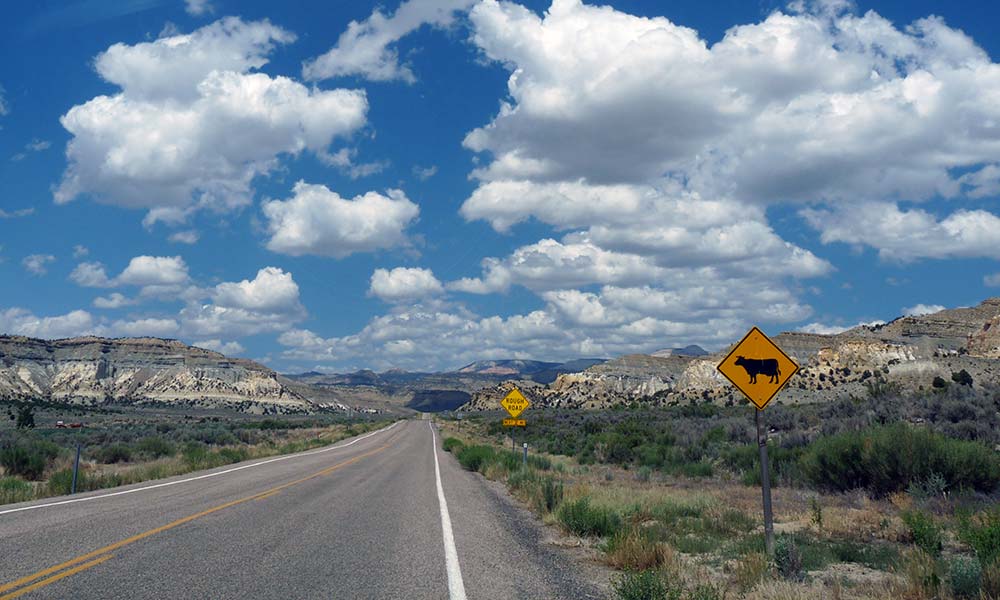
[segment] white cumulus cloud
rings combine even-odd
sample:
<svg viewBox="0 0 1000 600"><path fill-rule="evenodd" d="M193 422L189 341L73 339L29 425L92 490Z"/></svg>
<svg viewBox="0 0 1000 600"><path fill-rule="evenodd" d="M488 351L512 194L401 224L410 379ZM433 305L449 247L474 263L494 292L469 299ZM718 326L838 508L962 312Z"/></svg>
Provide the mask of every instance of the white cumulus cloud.
<svg viewBox="0 0 1000 600"><path fill-rule="evenodd" d="M268 249L279 253L297 256L309 254L341 258L357 252L368 252L408 245L409 241L404 231L417 217L420 209L399 190L389 190L386 195L370 192L348 200L324 186L300 181L295 184L292 197L287 200L274 200L263 203L262 209L267 221L267 228L270 238L267 243Z"/></svg>
<svg viewBox="0 0 1000 600"><path fill-rule="evenodd" d="M47 274L47 265L56 261L56 257L48 254L34 254L25 257L22 261L22 265L27 271L33 275L40 276Z"/></svg>
<svg viewBox="0 0 1000 600"><path fill-rule="evenodd" d="M442 285L430 269L397 267L391 270L383 269L376 269L370 279L369 293L387 302L409 301L430 296L441 294L444 290Z"/></svg>
<svg viewBox="0 0 1000 600"><path fill-rule="evenodd" d="M183 221L193 210L205 209L228 211L247 205L252 198L252 178L273 171L282 155L297 155L303 151L326 152L335 137L348 136L366 123L367 101L363 91L310 89L291 79L253 71L267 63L267 57L275 45L294 41L294 35L266 21L248 22L229 16L189 34L175 35L133 45L117 43L96 58L96 69L103 79L122 88L113 96L98 96L69 110L60 121L73 136L67 148L69 164L54 197L61 204L86 194L103 203L147 210L146 223Z"/></svg>
<svg viewBox="0 0 1000 600"><path fill-rule="evenodd" d="M947 308L942 305L931 304L931 305L921 303L914 306L901 308L901 311L904 316L921 316L936 313L944 310Z"/></svg>

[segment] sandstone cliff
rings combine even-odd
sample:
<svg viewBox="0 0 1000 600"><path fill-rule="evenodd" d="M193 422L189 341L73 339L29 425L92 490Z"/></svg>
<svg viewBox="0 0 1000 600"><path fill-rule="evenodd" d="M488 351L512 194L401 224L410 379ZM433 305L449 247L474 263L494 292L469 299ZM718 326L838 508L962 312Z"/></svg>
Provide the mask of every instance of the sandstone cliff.
<svg viewBox="0 0 1000 600"><path fill-rule="evenodd" d="M224 407L255 413L304 412L312 409L312 405L301 396L282 385L275 372L250 360L228 358L216 352L186 345L178 341L153 338L133 338L111 339L88 337L57 340L45 340L16 336L0 336L0 399L41 400L91 405L110 403L145 404L162 403L173 405L211 408Z"/></svg>

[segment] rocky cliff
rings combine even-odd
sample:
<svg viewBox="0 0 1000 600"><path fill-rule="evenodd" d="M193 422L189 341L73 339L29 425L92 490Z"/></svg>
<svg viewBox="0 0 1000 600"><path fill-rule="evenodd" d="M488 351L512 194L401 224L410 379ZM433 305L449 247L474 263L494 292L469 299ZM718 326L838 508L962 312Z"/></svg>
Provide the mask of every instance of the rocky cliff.
<svg viewBox="0 0 1000 600"><path fill-rule="evenodd" d="M163 403L172 405L217 408L225 407L255 413L305 412L311 410L312 404L280 383L276 373L257 363L243 359L230 359L219 353L186 345L178 341L153 338L133 338L111 339L88 337L57 340L45 340L16 336L0 336L0 399L41 400L92 405L110 403L146 404Z"/></svg>

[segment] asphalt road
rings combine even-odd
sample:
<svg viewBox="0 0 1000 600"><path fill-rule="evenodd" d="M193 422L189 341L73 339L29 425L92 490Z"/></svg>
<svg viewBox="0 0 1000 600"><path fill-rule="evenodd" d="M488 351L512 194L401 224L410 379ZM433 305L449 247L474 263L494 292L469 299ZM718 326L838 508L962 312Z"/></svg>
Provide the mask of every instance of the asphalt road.
<svg viewBox="0 0 1000 600"><path fill-rule="evenodd" d="M514 506L488 482L461 469L451 455L440 450L440 439L428 421L409 421L323 449L283 457L255 461L129 487L0 507L0 598L121 598L444 599L580 599L604 597L598 589L586 582L567 555L541 542L542 531L530 515Z"/></svg>

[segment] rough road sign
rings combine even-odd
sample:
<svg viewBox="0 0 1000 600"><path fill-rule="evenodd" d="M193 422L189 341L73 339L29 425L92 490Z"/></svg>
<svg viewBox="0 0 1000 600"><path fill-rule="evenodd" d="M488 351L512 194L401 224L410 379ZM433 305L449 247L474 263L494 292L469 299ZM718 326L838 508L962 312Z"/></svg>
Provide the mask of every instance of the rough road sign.
<svg viewBox="0 0 1000 600"><path fill-rule="evenodd" d="M525 419L503 419L502 424L504 426L525 427L527 423Z"/></svg>
<svg viewBox="0 0 1000 600"><path fill-rule="evenodd" d="M758 409L763 409L799 369L798 365L761 331L754 326L750 331L733 349L718 366L718 371L737 387Z"/></svg>
<svg viewBox="0 0 1000 600"><path fill-rule="evenodd" d="M529 402L516 387L508 393L500 403L503 408L507 410L511 417L515 419L529 406Z"/></svg>

